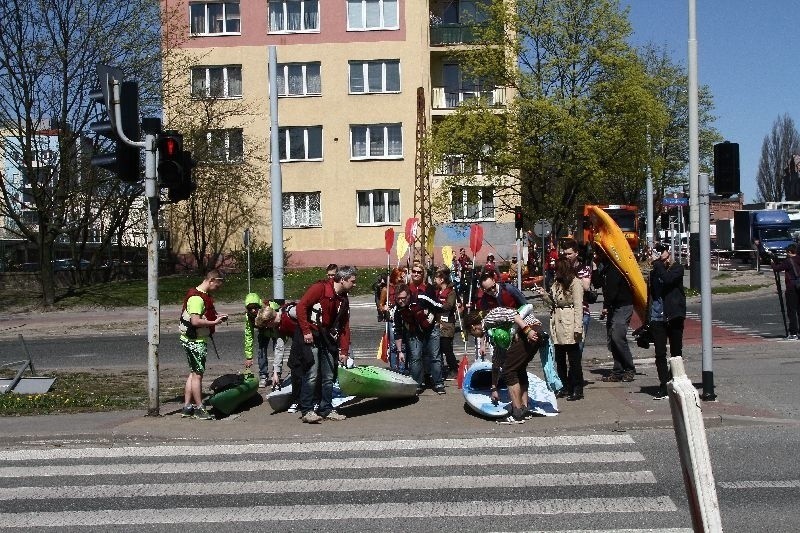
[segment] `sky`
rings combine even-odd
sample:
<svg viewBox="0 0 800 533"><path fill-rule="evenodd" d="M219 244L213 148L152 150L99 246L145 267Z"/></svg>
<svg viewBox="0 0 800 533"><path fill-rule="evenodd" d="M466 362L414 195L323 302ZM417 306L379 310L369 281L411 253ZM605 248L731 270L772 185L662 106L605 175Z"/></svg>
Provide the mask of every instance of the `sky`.
<svg viewBox="0 0 800 533"><path fill-rule="evenodd" d="M797 23L799 2L795 0L696 0L696 24L698 84L710 86L715 106L716 128L725 140L739 143L741 186L745 203L755 202L757 194L756 175L764 137L769 135L776 119L785 114L790 116L800 129L800 27ZM622 5L630 7L629 17L634 31L630 41L635 46L650 42L669 51L676 62L688 68L688 0L621 0Z"/></svg>

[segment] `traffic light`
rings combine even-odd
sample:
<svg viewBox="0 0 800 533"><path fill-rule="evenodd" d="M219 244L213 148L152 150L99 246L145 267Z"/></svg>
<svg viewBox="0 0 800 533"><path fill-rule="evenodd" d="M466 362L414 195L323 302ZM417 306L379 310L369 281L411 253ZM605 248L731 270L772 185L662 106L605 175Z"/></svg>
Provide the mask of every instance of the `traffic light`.
<svg viewBox="0 0 800 533"><path fill-rule="evenodd" d="M92 123L89 128L96 133L111 140L114 144L113 151L92 156L91 162L92 166L103 168L116 174L120 180L131 183L137 183L141 180L140 147L132 146L122 140L118 134L115 124L114 98L113 89L114 83L121 81L121 70L98 65L98 72L100 79L101 87L89 94L90 99L105 107L105 120ZM138 94L138 82L121 82L119 104L120 108L120 123L122 131L129 140L138 142L140 137Z"/></svg>
<svg viewBox="0 0 800 533"><path fill-rule="evenodd" d="M726 141L714 145L714 192L722 196L730 196L740 193L740 173L739 144Z"/></svg>
<svg viewBox="0 0 800 533"><path fill-rule="evenodd" d="M522 230L524 221L523 216L522 206L515 206L514 210L514 214L515 230Z"/></svg>
<svg viewBox="0 0 800 533"><path fill-rule="evenodd" d="M196 166L196 162L192 159L190 151L181 151L182 166L183 170L180 181L174 185L170 186L168 192L168 198L171 203L176 203L184 200L188 200L197 187L196 181L192 175L192 169Z"/></svg>
<svg viewBox="0 0 800 533"><path fill-rule="evenodd" d="M157 146L158 148L158 178L160 187L170 188L181 183L184 171L183 142L183 136L179 133L175 131L165 131L158 136Z"/></svg>

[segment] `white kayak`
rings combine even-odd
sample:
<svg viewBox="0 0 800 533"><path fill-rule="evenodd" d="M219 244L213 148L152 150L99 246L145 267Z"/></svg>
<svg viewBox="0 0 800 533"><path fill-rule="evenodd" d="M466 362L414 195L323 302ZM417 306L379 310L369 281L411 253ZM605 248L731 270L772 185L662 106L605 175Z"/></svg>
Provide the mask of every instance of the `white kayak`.
<svg viewBox="0 0 800 533"><path fill-rule="evenodd" d="M510 413L511 405L508 390L501 380L498 388L499 400L497 404L492 403L491 396L491 373L492 363L485 361L477 361L466 372L462 387L462 391L466 404L475 412L486 417L497 418L506 416ZM547 389L547 385L544 381L532 373L528 372L529 387L528 396L529 394L528 408L535 414L541 416L554 416L558 414L557 401L554 393Z"/></svg>

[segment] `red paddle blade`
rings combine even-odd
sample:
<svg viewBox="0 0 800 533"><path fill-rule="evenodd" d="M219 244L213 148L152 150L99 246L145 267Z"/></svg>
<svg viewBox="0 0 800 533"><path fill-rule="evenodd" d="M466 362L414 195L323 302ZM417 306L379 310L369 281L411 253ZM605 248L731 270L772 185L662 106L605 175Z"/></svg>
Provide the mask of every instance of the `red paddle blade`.
<svg viewBox="0 0 800 533"><path fill-rule="evenodd" d="M461 360L459 364L458 370L457 379L456 378L458 388L461 389L463 386L463 382L469 366L469 362L468 358L465 354Z"/></svg>
<svg viewBox="0 0 800 533"><path fill-rule="evenodd" d="M387 254L389 254L394 243L394 228L388 228L385 233L385 249Z"/></svg>

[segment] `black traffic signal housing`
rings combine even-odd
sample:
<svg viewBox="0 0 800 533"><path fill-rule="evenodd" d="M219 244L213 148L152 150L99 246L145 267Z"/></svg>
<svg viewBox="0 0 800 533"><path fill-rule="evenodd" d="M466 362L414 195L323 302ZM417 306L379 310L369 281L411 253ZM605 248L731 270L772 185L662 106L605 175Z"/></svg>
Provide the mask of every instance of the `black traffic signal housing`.
<svg viewBox="0 0 800 533"><path fill-rule="evenodd" d="M114 142L113 152L101 153L92 157L91 162L92 166L103 168L112 172L118 176L120 180L130 183L138 183L141 179L140 147L128 145L121 139L114 124L115 120L112 116L114 112L113 103L112 87L109 86L106 90L100 89L94 91L89 95L92 100L105 106L106 120L92 123L90 127L94 132ZM120 83L120 95L121 127L125 135L129 140L138 142L140 139L138 82L125 82ZM101 78L101 84L106 82Z"/></svg>
<svg viewBox="0 0 800 533"><path fill-rule="evenodd" d="M159 134L157 142L158 154L158 162L157 166L158 174L158 179L160 187L170 188L181 183L184 171L183 142L183 137L180 133L170 130Z"/></svg>
<svg viewBox="0 0 800 533"><path fill-rule="evenodd" d="M516 230L523 230L524 219L523 215L522 206L514 206L514 221Z"/></svg>
<svg viewBox="0 0 800 533"><path fill-rule="evenodd" d="M739 194L740 190L740 170L739 143L724 142L715 144L713 148L714 180L714 190L716 194L723 196L730 196Z"/></svg>
<svg viewBox="0 0 800 533"><path fill-rule="evenodd" d="M192 175L192 169L196 166L196 162L191 156L191 151L181 151L181 163L182 171L180 181L173 185L169 186L168 195L170 203L176 203L184 200L188 200L197 187L196 181Z"/></svg>

